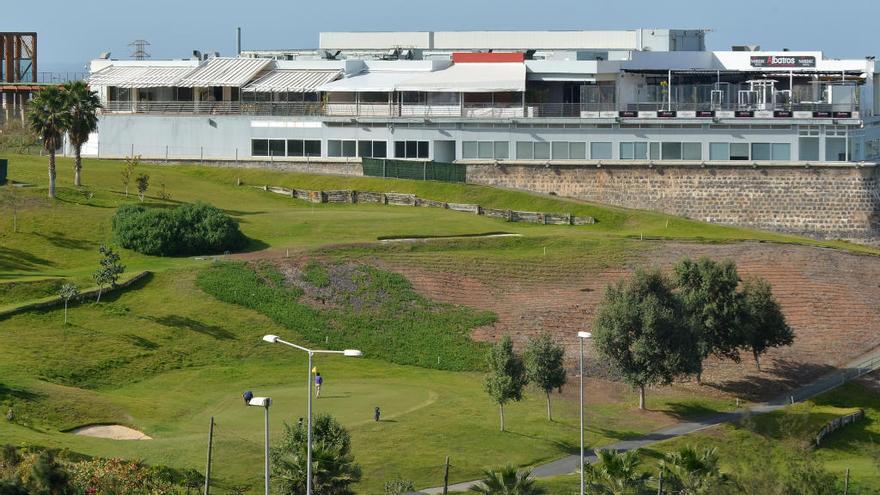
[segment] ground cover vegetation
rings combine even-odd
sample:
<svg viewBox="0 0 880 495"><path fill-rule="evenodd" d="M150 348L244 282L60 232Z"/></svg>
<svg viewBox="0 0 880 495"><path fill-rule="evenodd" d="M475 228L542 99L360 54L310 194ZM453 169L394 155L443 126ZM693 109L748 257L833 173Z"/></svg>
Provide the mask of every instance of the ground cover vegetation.
<svg viewBox="0 0 880 495"><path fill-rule="evenodd" d="M239 223L250 251L268 248L276 259L289 250L298 260L310 252L318 256L314 263L298 264L298 278L274 265L283 278L254 264L217 264L193 258L148 256L114 244L111 222L118 206L139 200L126 197L120 181L123 163L84 159L86 186L74 187L72 177L58 176L55 201L48 201L45 158L13 155L9 176L16 184L15 193L35 201L18 211L16 231L9 216L0 217L0 291L9 296L0 305L25 303L38 296L58 298L60 284L72 283L85 290L92 286L98 250L103 243L119 254L128 274L150 269L157 275L127 291L84 302L71 302L74 317L64 326L63 307L0 318L0 405L13 419L0 421L0 438L17 444L50 445L104 458L142 459L150 465L203 470L208 418L216 416L214 493L259 491L262 459L261 419L240 404L240 390L253 389L276 400L272 429L273 445L281 439L282 423L304 415L305 398L298 384L300 368L306 374L305 357L261 343L260 336L273 332L294 341L322 344L335 336L337 328L294 328L250 307L217 299L198 287L214 270L248 269L273 297L287 291L288 299L316 311L327 324L361 300L358 292L334 293L334 265L361 265L372 257L405 259L409 253L424 254L433 264L448 259L469 263L510 257L560 271L584 260L599 267L622 262L627 251L639 248L638 235L721 241L758 239L817 244L810 240L701 223L658 215L475 186L324 177L257 170L236 170L138 163L135 170L168 187L164 196L147 189L143 205L154 207L208 201ZM521 402L506 405L507 433L498 433L498 417L483 387L484 346L440 359L441 363L470 362L478 372L436 370L436 351L426 352L424 367L395 364L379 353L362 360L328 360L317 363L327 381L315 411L330 413L351 433L351 450L363 473L352 489L358 493L382 493L386 480L405 479L421 487L440 484L444 455L452 456L451 482L476 478L486 466L507 460L519 467L573 453L577 437L577 405L569 400L554 400L553 421L547 421L545 394L524 394ZM246 185L266 183L317 189L355 188L418 193L424 197L510 208L568 211L595 216L599 223L589 227L518 225L443 210L365 205L311 205L235 184L239 178ZM625 389L612 396L590 397L587 442L593 447L650 432L679 419L733 409L733 400L674 387L653 391L647 401L650 414L631 414L635 396ZM481 312L405 298L408 289L380 274L388 270L372 267L380 273L365 287L391 287L393 304L414 304L419 312L435 308L475 325ZM374 244L379 236L454 235L501 230L523 234L524 238L482 239L390 246ZM95 423L123 424L150 434L151 441L123 442L72 435L68 429ZM382 421L374 422L371 411L382 406ZM822 242L871 253L868 248ZM391 306L378 305L366 308L380 313ZM59 157L62 167L73 162Z"/></svg>

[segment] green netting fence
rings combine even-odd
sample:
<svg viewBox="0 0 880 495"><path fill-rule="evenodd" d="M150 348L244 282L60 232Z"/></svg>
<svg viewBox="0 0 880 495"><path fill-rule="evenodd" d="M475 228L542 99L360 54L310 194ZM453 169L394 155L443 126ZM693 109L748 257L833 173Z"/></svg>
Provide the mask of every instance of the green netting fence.
<svg viewBox="0 0 880 495"><path fill-rule="evenodd" d="M363 173L365 176L419 180L433 180L451 182L466 182L466 165L428 161L421 161L386 159L362 158Z"/></svg>

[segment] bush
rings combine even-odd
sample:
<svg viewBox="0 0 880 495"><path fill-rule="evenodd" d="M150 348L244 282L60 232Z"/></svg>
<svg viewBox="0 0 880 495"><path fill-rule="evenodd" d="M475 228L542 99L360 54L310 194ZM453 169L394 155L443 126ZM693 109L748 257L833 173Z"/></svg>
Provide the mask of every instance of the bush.
<svg viewBox="0 0 880 495"><path fill-rule="evenodd" d="M115 242L121 246L148 255L169 256L217 253L239 249L244 245L246 239L239 229L238 224L219 209L204 203L197 203L180 206L174 209L148 208L141 205L129 204L120 207L113 218L112 225Z"/></svg>

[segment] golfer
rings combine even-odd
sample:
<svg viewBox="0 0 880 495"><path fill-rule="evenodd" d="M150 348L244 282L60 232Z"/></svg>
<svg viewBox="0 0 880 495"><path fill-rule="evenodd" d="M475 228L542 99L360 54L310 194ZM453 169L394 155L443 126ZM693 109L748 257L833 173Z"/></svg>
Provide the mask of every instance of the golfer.
<svg viewBox="0 0 880 495"><path fill-rule="evenodd" d="M321 387L323 383L323 379L320 373L316 373L315 379L316 397L320 397Z"/></svg>

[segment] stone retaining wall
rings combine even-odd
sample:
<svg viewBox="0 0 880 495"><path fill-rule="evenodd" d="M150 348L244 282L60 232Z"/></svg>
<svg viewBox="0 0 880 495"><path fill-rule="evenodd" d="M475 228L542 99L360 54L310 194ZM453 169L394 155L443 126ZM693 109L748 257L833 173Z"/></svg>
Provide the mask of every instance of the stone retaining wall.
<svg viewBox="0 0 880 495"><path fill-rule="evenodd" d="M531 164L469 164L467 174L470 183L540 192L631 208L654 210L714 223L737 225L822 238L838 238L880 242L880 170L875 164L763 165L734 163L728 164L626 164L539 165Z"/></svg>

